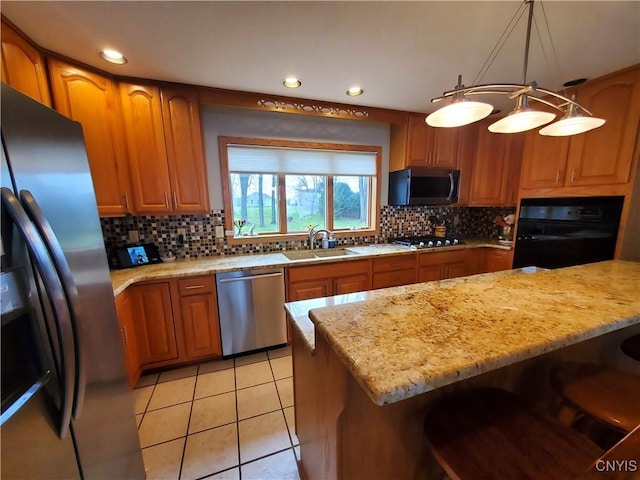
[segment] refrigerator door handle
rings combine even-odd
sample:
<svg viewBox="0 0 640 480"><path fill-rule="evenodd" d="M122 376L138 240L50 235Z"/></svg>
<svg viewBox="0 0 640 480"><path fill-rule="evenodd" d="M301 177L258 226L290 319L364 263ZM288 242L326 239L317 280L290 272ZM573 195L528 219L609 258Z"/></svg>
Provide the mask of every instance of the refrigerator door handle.
<svg viewBox="0 0 640 480"><path fill-rule="evenodd" d="M35 227L29 218L20 202L10 189L5 187L0 190L2 203L25 241L31 258L42 279L55 321L59 356L59 374L61 402L60 410L61 416L58 431L60 438L65 438L69 431L72 412L75 375L75 365L74 342L70 315L62 285L46 248Z"/></svg>
<svg viewBox="0 0 640 480"><path fill-rule="evenodd" d="M73 416L76 420L81 413L86 387L86 379L84 369L84 354L81 342L80 324L79 322L81 311L78 291L67 260L58 239L36 200L29 190L21 190L20 195L27 214L34 224L46 246L54 265L66 296L74 336L76 375L74 393L74 401Z"/></svg>

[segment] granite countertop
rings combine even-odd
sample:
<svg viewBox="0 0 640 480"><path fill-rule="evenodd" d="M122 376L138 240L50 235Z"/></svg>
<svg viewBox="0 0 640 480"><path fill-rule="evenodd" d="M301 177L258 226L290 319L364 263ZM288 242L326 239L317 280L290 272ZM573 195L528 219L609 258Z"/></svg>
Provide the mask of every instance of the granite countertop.
<svg viewBox="0 0 640 480"><path fill-rule="evenodd" d="M287 309L294 319L295 326L309 341L313 335L323 335L373 401L379 405L390 404L483 373L623 328L640 322L640 262L609 261L527 274L519 270L493 273L328 298L288 303ZM309 322L304 324L303 311L309 308Z"/></svg>
<svg viewBox="0 0 640 480"><path fill-rule="evenodd" d="M149 280L160 280L172 278L219 273L251 268L272 267L281 267L327 263L346 261L385 255L400 254L409 254L417 252L405 246L390 244L373 244L362 246L349 246L344 248L354 254L351 255L307 259L291 260L281 253L274 253L209 257L199 259L181 260L120 270L110 270L111 279L114 295L121 294L129 285ZM478 239L472 239L461 245L419 250L421 252L438 252L472 248L494 248L508 250L512 247L501 246L497 241Z"/></svg>

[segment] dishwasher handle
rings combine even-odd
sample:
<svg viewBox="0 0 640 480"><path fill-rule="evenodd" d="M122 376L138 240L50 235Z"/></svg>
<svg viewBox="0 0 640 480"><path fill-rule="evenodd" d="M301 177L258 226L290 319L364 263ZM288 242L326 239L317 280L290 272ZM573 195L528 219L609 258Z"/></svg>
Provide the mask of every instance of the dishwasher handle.
<svg viewBox="0 0 640 480"><path fill-rule="evenodd" d="M242 281L247 281L255 279L259 279L264 278L281 276L284 275L280 272L275 273L261 274L251 276L231 278L225 279L219 279L217 283L223 284L221 283L226 283Z"/></svg>

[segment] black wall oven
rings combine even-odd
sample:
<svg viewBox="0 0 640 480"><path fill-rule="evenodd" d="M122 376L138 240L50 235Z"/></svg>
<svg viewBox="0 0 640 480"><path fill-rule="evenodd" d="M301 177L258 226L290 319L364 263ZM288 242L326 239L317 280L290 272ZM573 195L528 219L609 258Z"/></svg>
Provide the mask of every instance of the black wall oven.
<svg viewBox="0 0 640 480"><path fill-rule="evenodd" d="M558 268L613 259L624 197L620 196L603 197L549 198L522 199L519 214L517 235L515 245L513 268L519 268L527 266L536 266L546 268Z"/></svg>

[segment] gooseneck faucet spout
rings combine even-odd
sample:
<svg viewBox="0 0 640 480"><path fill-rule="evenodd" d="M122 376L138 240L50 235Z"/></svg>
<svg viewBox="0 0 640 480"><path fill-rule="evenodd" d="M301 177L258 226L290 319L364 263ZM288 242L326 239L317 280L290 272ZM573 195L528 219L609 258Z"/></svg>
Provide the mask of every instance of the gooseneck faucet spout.
<svg viewBox="0 0 640 480"><path fill-rule="evenodd" d="M318 233L323 233L328 237L332 235L332 234L333 233L328 230L324 229L315 230L315 228L319 225L314 225L309 231L309 247L312 251L314 249L315 239Z"/></svg>

